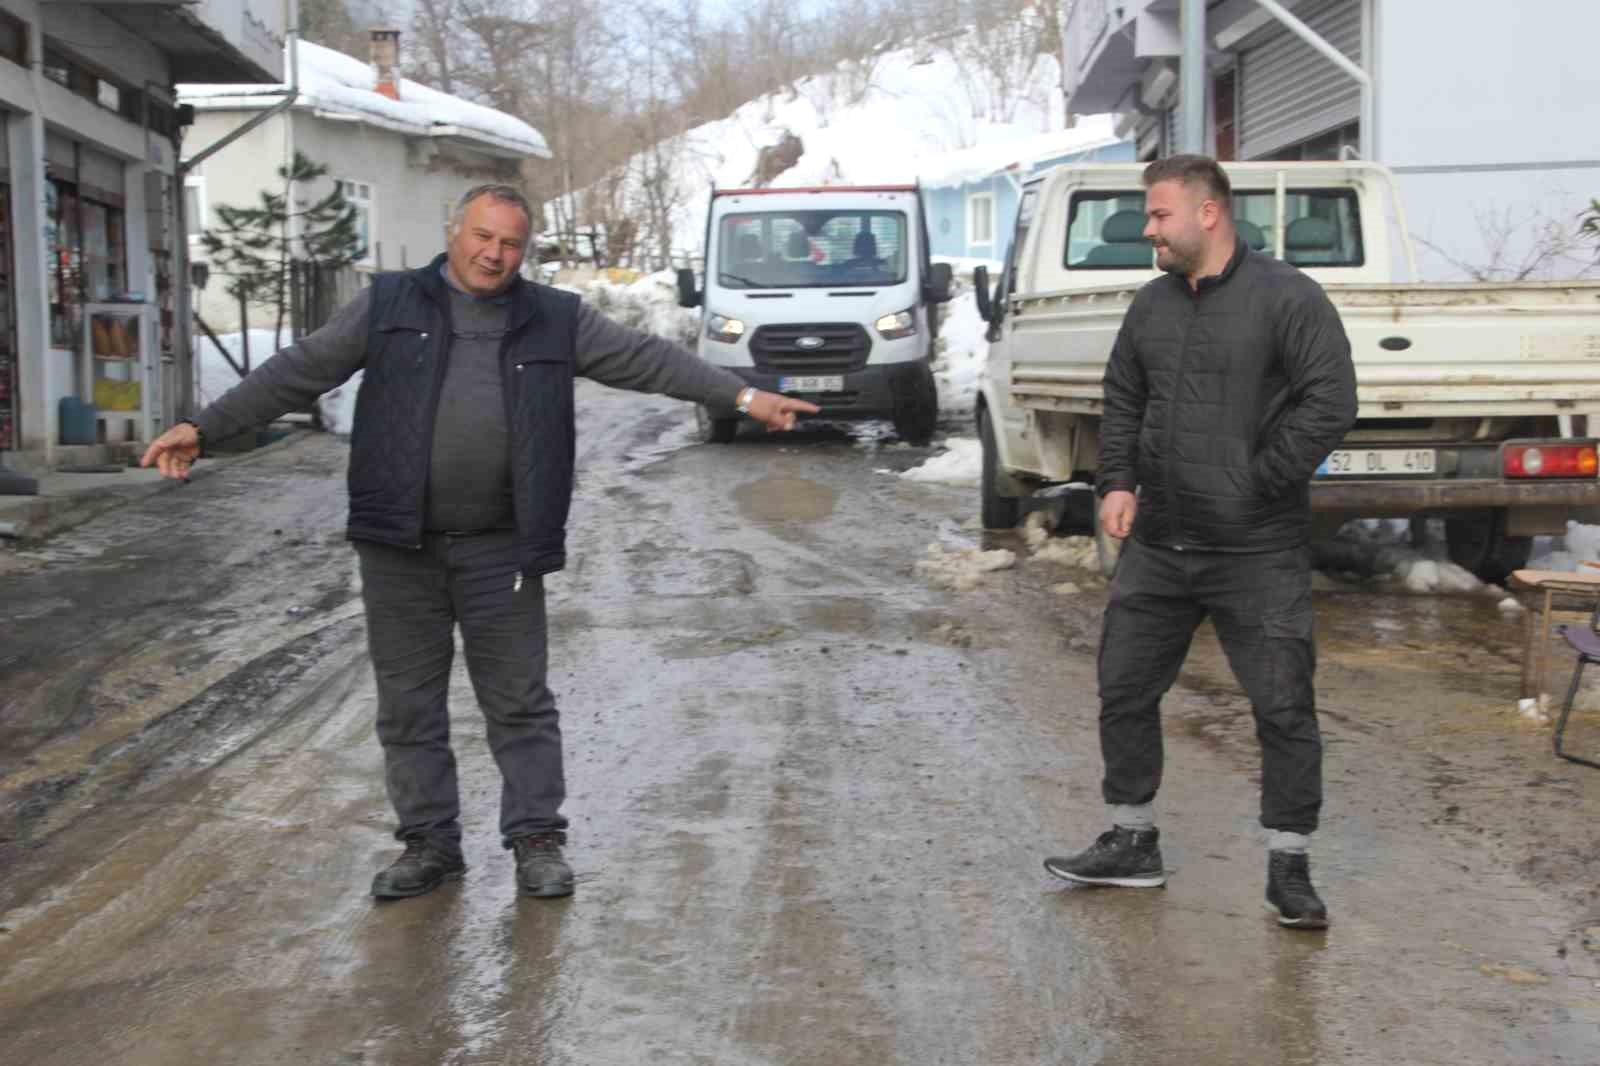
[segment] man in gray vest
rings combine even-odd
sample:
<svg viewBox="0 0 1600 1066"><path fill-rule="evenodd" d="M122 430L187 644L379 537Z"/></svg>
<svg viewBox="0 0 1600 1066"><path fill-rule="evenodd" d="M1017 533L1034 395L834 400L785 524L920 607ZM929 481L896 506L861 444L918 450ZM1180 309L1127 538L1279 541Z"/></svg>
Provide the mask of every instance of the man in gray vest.
<svg viewBox="0 0 1600 1066"><path fill-rule="evenodd" d="M738 377L663 339L610 322L572 294L525 280L519 273L532 229L532 208L517 188L492 183L467 190L453 214L447 252L416 271L384 273L320 329L279 352L193 419L175 425L151 444L142 461L169 477L184 478L206 446L306 406L364 370L351 438L349 535L360 559L369 644L379 696L377 730L386 760L386 784L405 852L374 879L372 894L383 900L421 895L464 874L456 768L449 742L447 694L457 624L503 785L500 826L503 845L514 851L520 891L540 898L571 895L574 879L562 851L565 838L563 754L555 699L546 685L547 635L543 575L562 569L575 459L574 379L580 375L617 388L665 394L727 412L739 411L775 430L792 429L798 414L818 411L806 402L746 387Z"/></svg>

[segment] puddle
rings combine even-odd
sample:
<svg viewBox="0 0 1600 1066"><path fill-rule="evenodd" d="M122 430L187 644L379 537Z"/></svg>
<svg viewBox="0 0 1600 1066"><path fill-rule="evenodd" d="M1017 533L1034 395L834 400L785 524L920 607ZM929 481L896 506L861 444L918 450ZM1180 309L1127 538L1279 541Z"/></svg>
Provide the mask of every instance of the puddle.
<svg viewBox="0 0 1600 1066"><path fill-rule="evenodd" d="M786 477L768 477L739 486L733 494L742 516L751 521L772 522L817 522L833 515L839 495L835 489L809 479Z"/></svg>

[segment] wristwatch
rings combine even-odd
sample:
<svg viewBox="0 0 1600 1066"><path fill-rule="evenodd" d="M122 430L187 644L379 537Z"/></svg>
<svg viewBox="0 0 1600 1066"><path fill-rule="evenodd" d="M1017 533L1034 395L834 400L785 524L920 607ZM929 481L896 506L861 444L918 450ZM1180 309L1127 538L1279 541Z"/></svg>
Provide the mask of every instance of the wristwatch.
<svg viewBox="0 0 1600 1066"><path fill-rule="evenodd" d="M751 404L756 394L756 390L752 387L747 387L741 390L736 399L735 408L741 414L748 415L749 413Z"/></svg>

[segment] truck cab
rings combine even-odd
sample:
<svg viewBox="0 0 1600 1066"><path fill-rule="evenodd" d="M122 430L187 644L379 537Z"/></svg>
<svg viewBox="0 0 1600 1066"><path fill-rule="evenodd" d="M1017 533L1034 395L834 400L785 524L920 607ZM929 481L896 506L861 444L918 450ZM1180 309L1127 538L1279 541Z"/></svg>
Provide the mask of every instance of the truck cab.
<svg viewBox="0 0 1600 1066"><path fill-rule="evenodd" d="M902 440L925 445L935 432L939 408L931 364L938 323L937 306L950 298L951 272L947 264L931 264L920 189L908 186L728 189L712 191L707 224L703 289L690 269L679 270L679 303L702 309L697 353L708 362L730 369L753 387L802 398L818 405L823 419L889 418ZM701 410L703 432L714 442L732 441L738 420Z"/></svg>

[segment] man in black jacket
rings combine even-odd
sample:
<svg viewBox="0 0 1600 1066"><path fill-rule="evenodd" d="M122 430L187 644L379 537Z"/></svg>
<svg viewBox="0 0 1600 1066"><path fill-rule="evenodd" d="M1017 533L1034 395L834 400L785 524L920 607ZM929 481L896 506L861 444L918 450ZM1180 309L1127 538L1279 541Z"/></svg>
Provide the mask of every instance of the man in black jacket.
<svg viewBox="0 0 1600 1066"><path fill-rule="evenodd" d="M194 419L174 426L151 444L142 462L170 477L185 477L207 440L221 440L307 405L364 370L351 437L349 534L359 556L387 785L405 852L373 880L373 896L386 899L421 895L464 874L457 782L446 700L457 625L502 782L501 843L513 852L522 893L546 898L572 894L573 876L565 857L563 754L555 699L546 685L547 639L543 576L562 568L575 458L574 378L581 375L618 388L672 395L729 413L738 410L776 430L792 429L797 414L817 412L809 403L745 387L738 377L663 339L612 323L566 292L527 281L519 275L532 227L532 209L518 189L488 184L467 190L454 213L447 252L421 269L383 274L323 327L275 355Z"/></svg>
<svg viewBox="0 0 1600 1066"><path fill-rule="evenodd" d="M1125 545L1112 583L1099 652L1100 731L1105 770L1103 790L1114 827L1080 854L1045 860L1051 874L1085 884L1154 887L1166 881L1151 807L1164 767L1158 702L1176 679L1198 624L1209 615L1233 670L1252 703L1263 759L1261 822L1270 833L1266 903L1288 927L1325 928L1328 914L1311 883L1306 849L1321 806L1321 748L1312 682L1315 660L1311 593L1309 479L1355 422L1357 406L1350 346L1337 313L1319 285L1292 266L1249 248L1234 230L1229 180L1214 160L1193 155L1170 157L1145 169L1147 236L1166 275L1142 287L1126 314L1105 373L1098 481L1101 526Z"/></svg>

